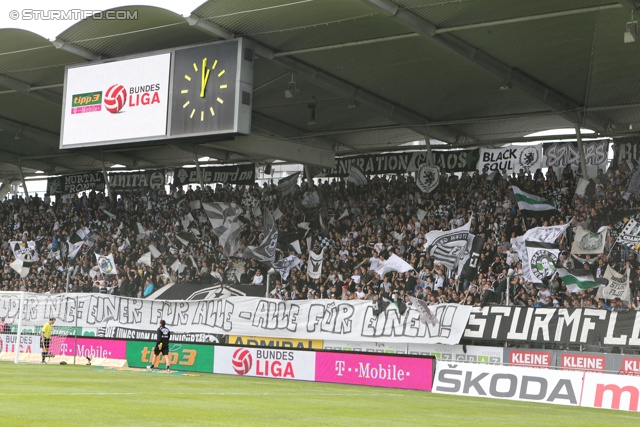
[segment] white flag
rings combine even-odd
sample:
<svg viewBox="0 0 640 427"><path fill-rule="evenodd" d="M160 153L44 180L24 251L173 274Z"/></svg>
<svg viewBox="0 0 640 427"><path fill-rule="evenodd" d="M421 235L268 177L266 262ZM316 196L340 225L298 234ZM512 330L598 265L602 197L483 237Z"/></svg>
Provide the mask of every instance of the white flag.
<svg viewBox="0 0 640 427"><path fill-rule="evenodd" d="M620 298L621 300L629 302L630 300L630 296L629 277L628 272L621 274L616 272L609 264L603 276L608 282L606 286L602 286L598 289L597 298L608 299Z"/></svg>
<svg viewBox="0 0 640 427"><path fill-rule="evenodd" d="M348 217L349 215L349 211L346 209L345 209L341 216L337 219L340 220L341 220Z"/></svg>
<svg viewBox="0 0 640 427"><path fill-rule="evenodd" d="M145 264L149 266L150 267L152 266L151 261L151 252L148 252L144 254L138 259L137 264Z"/></svg>
<svg viewBox="0 0 640 427"><path fill-rule="evenodd" d="M392 254L388 259L384 261L376 271L381 277L387 272L392 271L397 271L403 273L407 271L413 270L412 266L401 258L394 254Z"/></svg>
<svg viewBox="0 0 640 427"><path fill-rule="evenodd" d="M322 271L323 255L324 247L319 254L317 254L310 250L309 255L308 266L307 271L309 278L314 279L320 279Z"/></svg>
<svg viewBox="0 0 640 427"><path fill-rule="evenodd" d="M283 215L281 211L277 208L276 208L272 215L275 221L276 221Z"/></svg>
<svg viewBox="0 0 640 427"><path fill-rule="evenodd" d="M118 274L112 253L107 256L96 254L97 261L97 265L99 269L102 274L107 275Z"/></svg>
<svg viewBox="0 0 640 427"><path fill-rule="evenodd" d="M575 235L571 250L572 254L599 254L603 253L607 237L608 230L605 226L603 231L599 233L592 233L588 230L584 229L578 225Z"/></svg>
<svg viewBox="0 0 640 427"><path fill-rule="evenodd" d="M299 240L296 240L290 244L299 255L301 254L301 249Z"/></svg>
<svg viewBox="0 0 640 427"><path fill-rule="evenodd" d="M153 245L148 245L148 247L153 258L157 258L160 257L161 254L159 250Z"/></svg>
<svg viewBox="0 0 640 427"><path fill-rule="evenodd" d="M426 211L425 211L422 209L418 209L417 213L417 217L419 222L423 222L422 221L426 215Z"/></svg>

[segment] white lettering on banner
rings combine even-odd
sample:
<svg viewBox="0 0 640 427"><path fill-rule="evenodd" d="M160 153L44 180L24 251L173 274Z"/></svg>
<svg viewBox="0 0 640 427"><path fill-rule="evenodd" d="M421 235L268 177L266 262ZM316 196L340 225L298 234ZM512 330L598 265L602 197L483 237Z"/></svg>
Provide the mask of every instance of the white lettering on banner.
<svg viewBox="0 0 640 427"><path fill-rule="evenodd" d="M595 371L605 371L605 357L603 356L586 355L576 354L569 354L563 353L561 356L561 368L566 369L588 370Z"/></svg>
<svg viewBox="0 0 640 427"><path fill-rule="evenodd" d="M578 165L580 161L578 149L571 143L554 143L545 149L546 167L563 167L567 165ZM590 166L601 165L605 163L608 159L608 147L609 141L594 141L583 143L586 164Z"/></svg>
<svg viewBox="0 0 640 427"><path fill-rule="evenodd" d="M587 372L585 374L581 402L581 406L586 407L614 409L634 411L638 411L640 396L640 385L637 378L638 377Z"/></svg>
<svg viewBox="0 0 640 427"><path fill-rule="evenodd" d="M418 311L410 308L401 316L394 304L378 316L373 315L371 301L352 301L346 302L333 300L293 301L276 301L269 299L246 297L231 297L223 299L191 301L144 300L97 294L75 294L71 297L60 294L52 295L28 294L25 303L25 321L44 322L50 317L58 318L57 326L75 326L76 318L79 327L101 326L119 338L129 338L144 339L146 333L152 333L156 330L158 321L163 318L175 334L228 334L244 336L265 336L273 338L335 340L379 342L381 338L390 343L401 343L458 344L468 320L471 307L454 304L441 304L431 308L438 321L435 325L421 323ZM20 297L15 293L0 293L0 317L10 317L17 312Z"/></svg>
<svg viewBox="0 0 640 427"><path fill-rule="evenodd" d="M505 306L491 306L481 312L477 307L472 310L464 333L464 338L486 340L532 341L545 343L564 342L576 344L590 344L595 341L606 345L627 346L640 346L640 312L636 311L624 312L610 312L602 309L580 308L567 309L563 308L536 308Z"/></svg>
<svg viewBox="0 0 640 427"><path fill-rule="evenodd" d="M581 389L583 372L555 371L534 368L470 364L461 363L457 364L438 361L433 389L433 393L453 394L526 401L532 401L575 406L579 405L579 394Z"/></svg>
<svg viewBox="0 0 640 427"><path fill-rule="evenodd" d="M623 357L622 360L622 370L626 371L630 371L640 373L640 358L633 358Z"/></svg>
<svg viewBox="0 0 640 427"><path fill-rule="evenodd" d="M511 173L512 172L519 172L520 169L529 170L534 170L542 167L542 149L540 145L534 146L513 146L498 148L481 148L480 153L480 158L477 164L476 168L481 171L491 172L496 171Z"/></svg>
<svg viewBox="0 0 640 427"><path fill-rule="evenodd" d="M534 366L537 367L547 367L551 365L551 352L533 352L517 350L510 350L510 364L513 365Z"/></svg>

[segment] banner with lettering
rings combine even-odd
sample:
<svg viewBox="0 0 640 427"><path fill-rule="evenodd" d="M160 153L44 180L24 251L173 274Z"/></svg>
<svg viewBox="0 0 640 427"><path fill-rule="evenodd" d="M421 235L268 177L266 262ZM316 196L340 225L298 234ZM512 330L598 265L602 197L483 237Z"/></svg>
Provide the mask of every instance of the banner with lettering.
<svg viewBox="0 0 640 427"><path fill-rule="evenodd" d="M79 326L103 329L105 338L153 339L159 320L164 319L171 330L172 334L265 336L279 338L349 340L376 342L382 340L386 342L458 344L468 320L471 307L454 304L442 304L430 307L438 322L434 324L425 324L420 321L420 312L410 307L401 315L394 303L376 317L373 313L373 303L369 301L316 300L302 301L285 301L248 297L233 297L211 300L181 301L154 300L127 298L101 294L59 294L55 295L27 294L23 311L23 323L43 325L49 317L57 317L55 328ZM20 293L1 292L0 297L0 317L13 318L19 313Z"/></svg>
<svg viewBox="0 0 640 427"><path fill-rule="evenodd" d="M151 170L149 171L115 173L110 173L108 176L111 192L115 192L130 191L139 190L164 188L165 182L165 170Z"/></svg>
<svg viewBox="0 0 640 427"><path fill-rule="evenodd" d="M427 163L427 150L422 151L389 153L336 158L336 166L332 169L324 168L318 176L329 177L348 177L351 163L359 166L365 175L404 173L415 172L421 164ZM431 150L435 162L433 166L438 166L442 172L451 172L474 171L478 159L479 149L471 150Z"/></svg>
<svg viewBox="0 0 640 427"><path fill-rule="evenodd" d="M614 156L612 164L612 168L617 169L621 163L626 163L630 161L632 164L636 162L640 161L640 136L629 136L631 137L617 138L614 140L613 147Z"/></svg>
<svg viewBox="0 0 640 427"><path fill-rule="evenodd" d="M463 338L484 341L504 341L533 342L541 344L592 345L600 349L600 345L626 347L640 347L640 337L637 333L640 329L640 312L636 310L625 312L608 311L604 309L588 308L536 308L513 306L491 306L481 311L478 307L472 310Z"/></svg>
<svg viewBox="0 0 640 427"><path fill-rule="evenodd" d="M242 164L225 166L205 167L200 168L204 184L220 183L242 185L251 185L255 183L255 165L251 163L249 164ZM179 168L175 170L173 184L174 187L190 184L200 184L196 168Z"/></svg>
<svg viewBox="0 0 640 427"><path fill-rule="evenodd" d="M577 143L569 142L561 143L544 144L544 153L545 159L544 167L564 167L567 165L578 166L580 163L580 156L577 147ZM585 159L587 166L602 166L606 164L608 160L608 156L609 140L603 140L599 141L587 141L583 142L583 148L585 152Z"/></svg>
<svg viewBox="0 0 640 427"><path fill-rule="evenodd" d="M514 145L510 145L497 148L481 148L479 158L476 169L482 172L490 173L495 171L509 173L516 172L520 172L521 169L527 171L535 172L535 170L542 167L542 149L541 145L518 146Z"/></svg>
<svg viewBox="0 0 640 427"><path fill-rule="evenodd" d="M103 172L93 172L91 173L85 173L61 176L47 179L47 191L49 195L56 196L71 194L76 194L83 191L93 191L104 192L105 188L105 184Z"/></svg>

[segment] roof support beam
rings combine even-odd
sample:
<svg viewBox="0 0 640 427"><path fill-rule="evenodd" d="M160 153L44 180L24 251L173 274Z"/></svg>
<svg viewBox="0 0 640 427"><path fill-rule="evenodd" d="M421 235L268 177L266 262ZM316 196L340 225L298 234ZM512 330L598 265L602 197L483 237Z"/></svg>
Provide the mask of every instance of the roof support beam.
<svg viewBox="0 0 640 427"><path fill-rule="evenodd" d="M101 56L80 47L74 45L65 41L57 39L51 42L56 48L73 54L89 61L97 61L101 59Z"/></svg>
<svg viewBox="0 0 640 427"><path fill-rule="evenodd" d="M263 156L265 158L278 159L317 166L333 168L335 164L335 152L329 149L316 147L310 145L297 143L283 139L273 138L266 136L250 135L252 136L239 136L234 141L213 142L211 145L225 149L244 153L249 155L256 154Z"/></svg>
<svg viewBox="0 0 640 427"><path fill-rule="evenodd" d="M425 135L425 126L429 124L429 119L405 108L398 104L393 103L371 92L366 91L321 71L300 61L286 57L277 57L277 53L256 41L256 54L269 60L287 70L347 100L355 101L372 109L382 116L398 123L403 124L421 135ZM187 20L190 24L211 35L225 39L233 38L234 34L195 15L191 15ZM460 135L455 130L439 126L430 128L431 137L444 141L452 142L458 139Z"/></svg>
<svg viewBox="0 0 640 427"><path fill-rule="evenodd" d="M58 106L62 104L62 99L59 95L49 92L34 92L33 87L25 83L4 75L0 75L0 85L8 87L21 93L23 93L35 98Z"/></svg>
<svg viewBox="0 0 640 427"><path fill-rule="evenodd" d="M565 95L527 75L468 43L448 33L438 35L436 26L408 10L400 7L390 0L366 0L372 5L407 27L419 34L437 42L447 49L458 54L492 74L506 81L513 87L521 90L557 111L575 110L583 107ZM585 117L585 125L600 131L606 129L606 122L595 117ZM578 123L580 119L577 113L560 114L572 123Z"/></svg>
<svg viewBox="0 0 640 427"><path fill-rule="evenodd" d="M640 10L640 0L620 0L620 2L623 6L636 11Z"/></svg>

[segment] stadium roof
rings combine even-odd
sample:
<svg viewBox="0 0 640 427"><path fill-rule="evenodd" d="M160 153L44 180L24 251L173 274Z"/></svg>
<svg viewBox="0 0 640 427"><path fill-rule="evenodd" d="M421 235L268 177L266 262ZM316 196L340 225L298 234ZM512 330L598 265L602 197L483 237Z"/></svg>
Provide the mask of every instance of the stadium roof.
<svg viewBox="0 0 640 427"><path fill-rule="evenodd" d="M27 30L0 28L0 180L19 178L21 165L26 176L41 170L50 175L102 169L102 159L108 167L119 163L130 169L166 167L193 163L195 157L207 156L222 162L282 160L328 166L332 155L392 150L408 142L424 139L426 135L453 148L521 141L525 135L544 130L581 125L611 138L640 130L640 40L624 44L624 31L639 3L635 0L527 0L213 0L204 2L185 17L166 9L150 6L130 6L116 9L137 11L137 19L116 21L85 19L61 32L53 41ZM87 149L59 150L62 93L65 66L232 38L243 37L256 41L252 134L231 140L198 143L166 142L150 147L126 145ZM296 83L292 98L284 96L292 80ZM311 104L315 110L315 121L310 120Z"/></svg>

